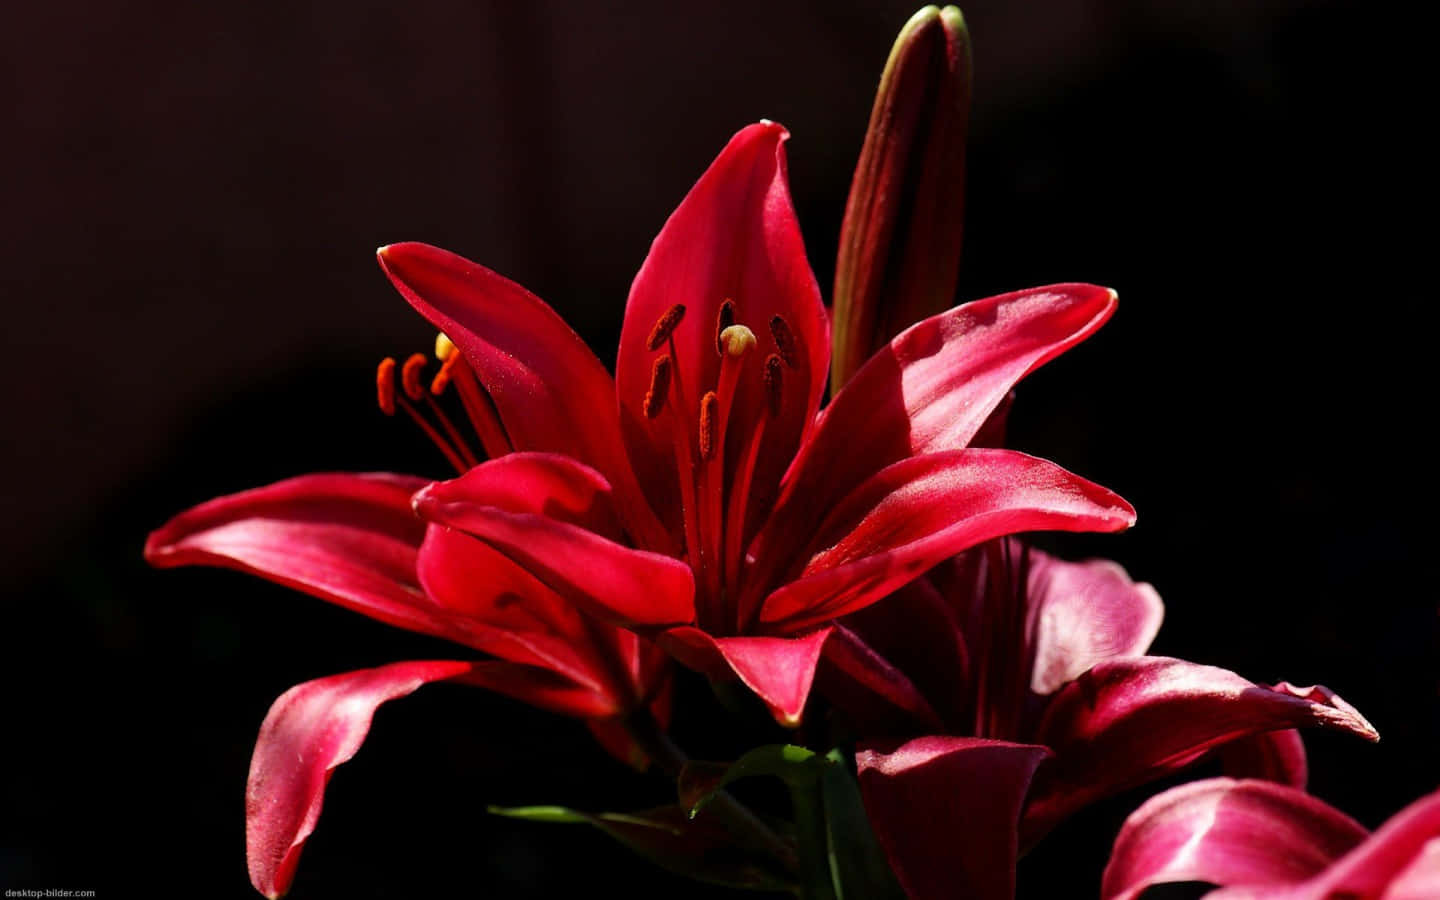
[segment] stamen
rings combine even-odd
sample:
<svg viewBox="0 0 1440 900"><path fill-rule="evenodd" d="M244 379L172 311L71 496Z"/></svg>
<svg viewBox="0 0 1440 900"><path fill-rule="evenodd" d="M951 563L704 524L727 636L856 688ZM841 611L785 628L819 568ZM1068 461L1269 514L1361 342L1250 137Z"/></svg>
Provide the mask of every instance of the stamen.
<svg viewBox="0 0 1440 900"><path fill-rule="evenodd" d="M777 314L772 317L769 324L771 333L777 347L779 355L787 367L795 368L797 361L797 344L794 334L783 317Z"/></svg>
<svg viewBox="0 0 1440 900"><path fill-rule="evenodd" d="M716 332L716 346L717 354L723 355L725 351L724 338L724 332L735 324L734 302L726 298L719 309Z"/></svg>
<svg viewBox="0 0 1440 900"><path fill-rule="evenodd" d="M702 460L708 461L714 456L717 448L717 442L719 423L718 407L719 403L717 395L714 391L709 391L702 398L700 406L699 429L699 449Z"/></svg>
<svg viewBox="0 0 1440 900"><path fill-rule="evenodd" d="M408 358L402 369L402 386L407 397L413 402L419 402L425 393L419 376L427 363L427 359L423 354L415 353Z"/></svg>
<svg viewBox="0 0 1440 900"><path fill-rule="evenodd" d="M655 324L648 337L646 343L647 350L652 351L656 350L669 339L682 320L686 310L684 304L675 304L666 311Z"/></svg>
<svg viewBox="0 0 1440 900"><path fill-rule="evenodd" d="M783 384L782 358L774 353L767 357L764 366L763 381L766 393L767 407L771 417L778 417L781 407Z"/></svg>
<svg viewBox="0 0 1440 900"><path fill-rule="evenodd" d="M376 380L378 406L386 416L394 416L396 412L395 398L394 371L396 367L396 362L393 358L385 357L377 367Z"/></svg>
<svg viewBox="0 0 1440 900"><path fill-rule="evenodd" d="M431 394L437 397L442 396L453 379L452 371L462 358L459 354L454 353L452 344L452 351L447 357L443 358L443 365L432 381L430 387Z"/></svg>
<svg viewBox="0 0 1440 900"><path fill-rule="evenodd" d="M667 354L663 354L654 360L649 388L644 398L643 410L647 419L655 419L663 409L668 395L671 377L671 357Z"/></svg>

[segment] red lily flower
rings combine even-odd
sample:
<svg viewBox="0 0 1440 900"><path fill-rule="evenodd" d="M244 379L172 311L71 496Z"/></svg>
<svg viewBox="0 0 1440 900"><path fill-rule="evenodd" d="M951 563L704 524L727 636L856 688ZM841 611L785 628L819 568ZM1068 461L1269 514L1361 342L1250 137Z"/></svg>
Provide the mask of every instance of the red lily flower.
<svg viewBox="0 0 1440 900"><path fill-rule="evenodd" d="M262 724L251 763L246 796L247 856L253 886L273 898L288 891L304 844L315 827L331 771L358 751L377 707L433 681L449 680L485 687L552 711L585 719L598 740L613 754L636 765L643 760L620 724L620 717L647 703L661 719L668 710L665 655L635 634L590 621L554 592L479 540L418 520L411 508L411 495L427 482L420 478L385 474L316 474L213 500L181 514L148 537L146 560L159 567L199 564L239 569L287 585L395 626L443 638L497 657L490 660L403 662L302 683L278 697ZM584 483L573 483L576 495L586 491Z"/></svg>
<svg viewBox="0 0 1440 900"><path fill-rule="evenodd" d="M1102 881L1102 900L1131 900L1151 885L1180 881L1201 881L1223 886L1206 897L1223 900L1423 900L1440 896L1440 792L1432 793L1411 804L1371 834L1352 819L1302 791L1264 781L1217 778L1183 785L1153 797L1127 819L1116 841Z"/></svg>
<svg viewBox="0 0 1440 900"><path fill-rule="evenodd" d="M1132 525L1135 513L1120 497L1046 462L1013 451L969 448L970 440L1018 379L1092 333L1114 311L1115 293L1090 285L1056 285L979 300L918 323L874 355L817 418L830 352L827 316L805 254L786 181L783 127L764 121L737 133L663 227L631 288L614 379L574 333L539 298L475 263L424 244L399 244L379 250L380 264L404 297L452 339L490 394L516 453L419 492L414 501L422 516L477 536L599 619L654 635L680 660L715 677L739 677L788 725L799 721L831 620L873 603L960 550L1000 535L1039 529L1116 531ZM609 484L582 508L563 502L565 480Z"/></svg>
<svg viewBox="0 0 1440 900"><path fill-rule="evenodd" d="M1110 561L1062 562L1007 538L960 556L885 601L836 624L821 685L829 697L860 717L869 735L928 735L910 740L873 740L856 758L867 814L909 896L925 899L954 896L958 886L979 899L1013 897L1015 859L1061 820L1087 803L1181 769L1225 744L1230 770L1304 783L1304 755L1293 727L1313 724L1377 739L1375 731L1355 710L1324 687L1261 686L1223 669L1144 654L1159 629L1164 609L1153 587L1135 583Z"/></svg>

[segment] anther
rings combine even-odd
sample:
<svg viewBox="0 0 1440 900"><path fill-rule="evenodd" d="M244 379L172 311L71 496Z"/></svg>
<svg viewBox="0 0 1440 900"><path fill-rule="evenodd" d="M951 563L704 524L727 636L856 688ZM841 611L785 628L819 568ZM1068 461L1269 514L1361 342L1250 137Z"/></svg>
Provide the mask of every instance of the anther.
<svg viewBox="0 0 1440 900"><path fill-rule="evenodd" d="M763 376L768 410L772 417L778 417L781 409L783 382L782 358L776 354L770 354L765 361Z"/></svg>
<svg viewBox="0 0 1440 900"><path fill-rule="evenodd" d="M435 341L435 357L442 362L447 362L457 349L451 340L442 332L438 332Z"/></svg>
<svg viewBox="0 0 1440 900"><path fill-rule="evenodd" d="M424 395L424 389L421 382L420 374L428 361L423 354L415 353L410 356L402 368L401 384L407 397L413 402L419 402Z"/></svg>
<svg viewBox="0 0 1440 900"><path fill-rule="evenodd" d="M655 351L669 339L682 320L686 310L684 304L676 304L668 309L655 324L648 337L646 344L647 350Z"/></svg>
<svg viewBox="0 0 1440 900"><path fill-rule="evenodd" d="M715 455L718 435L719 418L718 397L714 391L709 391L701 398L699 424L699 449L702 460L709 460Z"/></svg>
<svg viewBox="0 0 1440 900"><path fill-rule="evenodd" d="M386 357L378 365L376 375L377 398L379 407L386 416L394 416L396 411L395 398L394 373L397 362L392 358Z"/></svg>
<svg viewBox="0 0 1440 900"><path fill-rule="evenodd" d="M722 304L718 313L716 332L716 349L718 354L723 356L725 352L724 332L735 324L734 304L732 300L726 299Z"/></svg>
<svg viewBox="0 0 1440 900"><path fill-rule="evenodd" d="M452 344L452 351L448 357L444 359L444 363L433 379L430 386L431 394L438 397L443 394L451 382L453 377L452 371L463 358L460 354L454 353Z"/></svg>
<svg viewBox="0 0 1440 900"><path fill-rule="evenodd" d="M771 333L777 347L779 356L787 367L792 368L796 366L797 358L796 341L794 335L784 318L776 313L771 319L769 324Z"/></svg>
<svg viewBox="0 0 1440 900"><path fill-rule="evenodd" d="M652 371L649 389L645 395L643 409L645 416L649 419L655 418L663 408L668 394L671 377L671 357L667 354L663 354L655 359L652 365Z"/></svg>

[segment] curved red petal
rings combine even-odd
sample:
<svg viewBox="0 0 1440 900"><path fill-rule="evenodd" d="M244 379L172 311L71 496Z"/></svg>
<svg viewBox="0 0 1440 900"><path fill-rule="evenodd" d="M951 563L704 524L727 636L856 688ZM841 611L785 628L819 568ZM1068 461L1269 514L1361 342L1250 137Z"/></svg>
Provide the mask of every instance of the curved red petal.
<svg viewBox="0 0 1440 900"><path fill-rule="evenodd" d="M1296 729L1283 729L1259 734L1229 742L1216 751L1224 774L1229 777L1268 780L1301 790L1305 789L1308 779L1308 759L1300 732Z"/></svg>
<svg viewBox="0 0 1440 900"><path fill-rule="evenodd" d="M1142 655L1149 647L1161 625L1165 609L1159 595L1150 584L1133 582L1122 567L1108 559L1068 562L1031 549L1027 592L1038 613L1034 670L1030 687L1038 694L1052 694L1105 658Z"/></svg>
<svg viewBox="0 0 1440 900"><path fill-rule="evenodd" d="M1423 900L1439 896L1440 886L1440 790L1419 799L1388 820L1362 843L1293 893L1294 900L1324 900L1336 897L1376 897L1382 900Z"/></svg>
<svg viewBox="0 0 1440 900"><path fill-rule="evenodd" d="M1026 838L1036 839L1066 815L1092 801L1178 769L1227 741L1275 729L1314 726L1349 732L1373 741L1379 738L1372 726L1351 707L1328 692L1313 691L1307 696L1257 685L1228 670L1162 657L1136 657L1102 662L1055 694L1033 739L1054 749L1056 756L1026 813Z"/></svg>
<svg viewBox="0 0 1440 900"><path fill-rule="evenodd" d="M471 534L510 558L560 595L600 619L621 626L667 626L690 623L694 617L694 582L690 567L668 556L628 548L575 523L574 508L553 502L548 494L519 495L506 481L517 465L512 456L484 463L454 481L433 483L414 495L414 507L424 518ZM551 466L584 469L580 464L554 455L544 460ZM538 491L544 491L543 480L527 482Z"/></svg>
<svg viewBox="0 0 1440 900"><path fill-rule="evenodd" d="M940 716L907 673L850 629L837 623L823 655L823 663L818 673L818 689L838 709L843 711L848 726L861 735L899 734L945 730ZM909 655L900 658L910 662Z"/></svg>
<svg viewBox="0 0 1440 900"><path fill-rule="evenodd" d="M914 740L887 754L868 749L857 754L858 776L867 815L899 881L912 900L939 900L961 896L983 900L1013 900L1017 854L1017 824L1035 769L1049 753L1044 747L971 738L927 737Z"/></svg>
<svg viewBox="0 0 1440 900"><path fill-rule="evenodd" d="M378 474L319 474L303 476L212 500L182 513L148 536L145 559L157 567L212 565L248 572L305 592L395 626L467 643L468 637L449 612L436 606L422 591L416 574L417 554L426 526L412 511L409 497L427 482L417 477Z"/></svg>
<svg viewBox="0 0 1440 900"><path fill-rule="evenodd" d="M1286 886L1310 878L1366 838L1365 829L1348 817L1303 792L1267 781L1219 778L1185 784L1155 796L1128 817L1117 838L1102 880L1102 900L1132 900L1153 884L1184 881L1203 881L1219 885Z"/></svg>
<svg viewBox="0 0 1440 900"><path fill-rule="evenodd" d="M402 243L381 248L377 255L382 269L404 298L458 346L492 397L514 447L519 450L550 451L574 457L601 471L618 492L618 505L629 529L651 546L666 547L668 538L641 495L621 442L618 422L612 414L615 384L609 373L575 332L548 305L518 285L477 264L445 250L419 243Z"/></svg>
<svg viewBox="0 0 1440 900"><path fill-rule="evenodd" d="M792 729L800 723L823 649L833 629L825 628L798 638L764 637L738 637L716 638L697 628L685 627L668 630L659 637L661 645L684 664L715 678L736 676L765 703L779 724Z"/></svg>
<svg viewBox="0 0 1440 900"><path fill-rule="evenodd" d="M965 304L912 326L869 360L837 394L786 479L784 490L766 537L785 545L787 534L807 532L805 527L873 474L906 457L967 447L1019 379L1095 332L1110 316L1117 305L1113 290L1086 284L1062 284L1005 294Z"/></svg>
<svg viewBox="0 0 1440 900"><path fill-rule="evenodd" d="M918 456L891 465L859 487L831 512L811 542L801 577L768 595L760 613L762 623L775 630L794 630L852 612L888 594L948 557L993 537L1034 530L1120 531L1134 524L1134 510L1115 494L1043 460L1008 450L970 449Z"/></svg>
<svg viewBox="0 0 1440 900"><path fill-rule="evenodd" d="M674 334L676 384L693 422L703 393L716 387L721 360L716 349L716 326L723 301L732 300L738 323L749 326L764 347L771 347L770 319L782 316L799 344L795 368L786 368L779 421L769 425L754 478L757 485L774 484L795 453L802 431L813 421L824 386L830 351L828 320L805 251L788 186L783 144L789 134L776 123L762 122L744 128L733 137L665 223L633 283L627 305L616 368L616 388L626 446L654 507L678 530L680 515L670 422L646 419L642 409L657 351L646 347L652 328L675 303L687 308ZM766 402L760 367L769 350L750 352L746 372L740 379L731 420L758 421ZM731 435L737 442L746 436L738 431Z"/></svg>
<svg viewBox="0 0 1440 900"><path fill-rule="evenodd" d="M246 790L246 824L247 858L252 885L266 897L277 898L289 890L304 843L317 825L325 788L334 768L354 757L367 735L375 709L387 701L410 694L425 683L466 676L473 666L463 662L406 662L333 676L296 685L276 700L262 724L253 755Z"/></svg>

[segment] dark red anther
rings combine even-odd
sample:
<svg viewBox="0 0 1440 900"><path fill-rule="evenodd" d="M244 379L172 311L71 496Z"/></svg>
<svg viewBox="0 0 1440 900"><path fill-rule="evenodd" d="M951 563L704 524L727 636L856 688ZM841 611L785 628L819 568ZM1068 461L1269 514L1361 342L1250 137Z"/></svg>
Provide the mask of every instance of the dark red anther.
<svg viewBox="0 0 1440 900"><path fill-rule="evenodd" d="M402 368L401 383L406 396L413 402L419 402L424 395L424 388L421 382L420 375L428 360L423 354L415 353L410 356Z"/></svg>
<svg viewBox="0 0 1440 900"><path fill-rule="evenodd" d="M394 376L396 361L392 358L386 356L378 365L376 375L377 398L379 407L384 414L391 417L396 413Z"/></svg>
<svg viewBox="0 0 1440 900"><path fill-rule="evenodd" d="M725 351L721 337L725 329L735 324L734 304L732 300L726 299L722 304L718 313L715 342L717 354L723 356Z"/></svg>
<svg viewBox="0 0 1440 900"><path fill-rule="evenodd" d="M715 455L718 436L718 395L713 391L709 391L701 398L699 422L699 449L702 460L709 460Z"/></svg>
<svg viewBox="0 0 1440 900"><path fill-rule="evenodd" d="M652 365L652 371L649 389L645 395L643 407L644 415L649 419L655 418L664 407L668 394L671 377L671 357L667 354L663 354L655 359Z"/></svg>
<svg viewBox="0 0 1440 900"><path fill-rule="evenodd" d="M648 337L646 343L647 349L651 351L657 350L661 346L669 339L682 320L686 310L684 304L675 304L666 311L655 324Z"/></svg>
<svg viewBox="0 0 1440 900"><path fill-rule="evenodd" d="M795 368L797 361L797 344L794 334L783 317L777 314L771 318L769 325L771 333L777 347L778 353L787 368Z"/></svg>
<svg viewBox="0 0 1440 900"><path fill-rule="evenodd" d="M770 354L765 360L763 376L768 411L772 417L778 417L781 407L783 384L783 362L780 356L776 354Z"/></svg>

